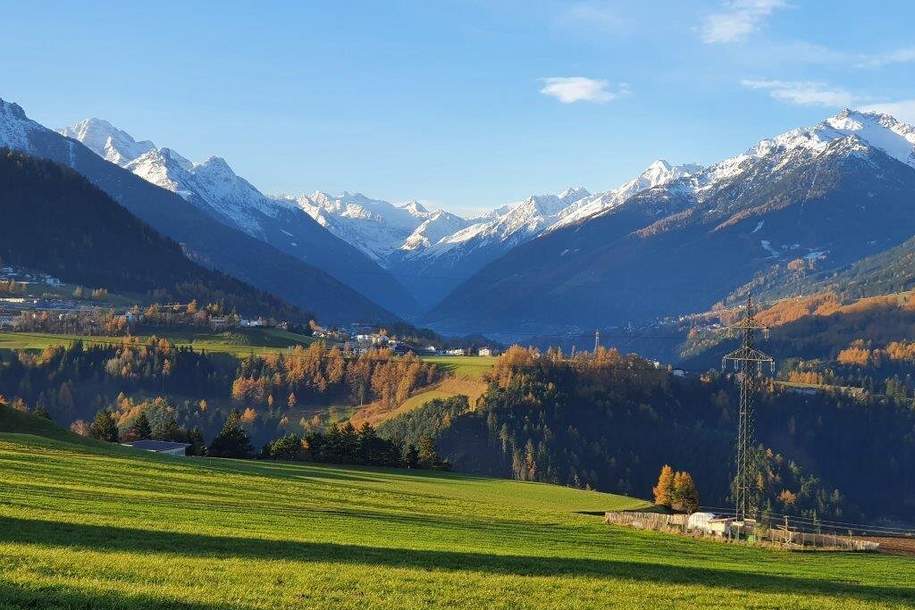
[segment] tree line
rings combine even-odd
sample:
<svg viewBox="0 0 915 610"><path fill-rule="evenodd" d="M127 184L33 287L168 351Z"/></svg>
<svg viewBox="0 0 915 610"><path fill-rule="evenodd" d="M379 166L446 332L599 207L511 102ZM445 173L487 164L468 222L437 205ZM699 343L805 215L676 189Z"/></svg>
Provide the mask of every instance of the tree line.
<svg viewBox="0 0 915 610"><path fill-rule="evenodd" d="M378 433L396 440L415 438L419 432L435 435L441 453L457 470L562 484L645 497L650 496L661 466L672 463L698 476L697 489L709 505L722 506L730 501L737 416L737 385L732 377L715 372L681 379L639 357L602 349L595 355L567 357L556 351L543 352L513 347L494 366L488 389L473 408L464 400L435 401L381 425ZM884 397L797 393L764 380L754 401L758 444L755 450L755 501L760 510L825 518L905 516L915 501L915 436L915 410Z"/></svg>

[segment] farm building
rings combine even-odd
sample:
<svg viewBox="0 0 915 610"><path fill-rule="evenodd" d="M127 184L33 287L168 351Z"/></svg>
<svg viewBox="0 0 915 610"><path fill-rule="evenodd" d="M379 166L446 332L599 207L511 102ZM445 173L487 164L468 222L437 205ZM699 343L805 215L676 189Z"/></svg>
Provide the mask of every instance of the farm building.
<svg viewBox="0 0 915 610"><path fill-rule="evenodd" d="M485 357L497 356L499 352L496 349L488 347L483 347L478 350L478 355Z"/></svg>
<svg viewBox="0 0 915 610"><path fill-rule="evenodd" d="M123 445L138 449L171 456L185 456L187 448L191 444L185 443L156 440L140 440L128 443L123 443Z"/></svg>
<svg viewBox="0 0 915 610"><path fill-rule="evenodd" d="M698 531L707 534L711 534L721 536L727 536L734 518L719 517L712 513L706 512L697 512L689 515L687 526L687 531Z"/></svg>

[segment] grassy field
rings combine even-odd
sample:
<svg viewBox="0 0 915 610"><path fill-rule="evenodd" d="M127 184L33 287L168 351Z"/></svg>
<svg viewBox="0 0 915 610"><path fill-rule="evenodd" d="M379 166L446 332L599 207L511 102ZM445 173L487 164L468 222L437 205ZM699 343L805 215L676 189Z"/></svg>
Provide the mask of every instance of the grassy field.
<svg viewBox="0 0 915 610"><path fill-rule="evenodd" d="M246 356L250 354L274 353L296 345L307 345L314 339L278 329L238 329L221 333L170 329L163 329L161 333L150 332L161 337L166 337L177 346L190 346L199 351L205 350L211 353L224 353L236 356ZM78 339L88 345L115 344L122 342L123 337L81 336L40 333L0 332L0 350L28 350L39 351L49 346L68 345Z"/></svg>
<svg viewBox="0 0 915 610"><path fill-rule="evenodd" d="M376 403L370 404L355 411L350 420L357 428L366 422L375 427L387 420L420 407L432 400L443 399L462 394L467 396L472 407L476 401L486 390L487 386L483 379L460 377L448 377L442 381L426 388L416 393L394 409L387 409Z"/></svg>
<svg viewBox="0 0 915 610"><path fill-rule="evenodd" d="M915 563L895 556L776 552L606 526L591 512L640 506L639 500L553 486L442 473L208 459L166 458L91 442L70 442L68 433L59 432L56 439L5 432L0 434L0 608L180 608L192 610L306 608L677 608L911 608L915 601ZM0 417L0 430L28 430L24 417Z"/></svg>
<svg viewBox="0 0 915 610"><path fill-rule="evenodd" d="M422 358L424 361L437 364L446 371L457 377L462 377L472 379L481 379L491 369L497 358L495 357L471 356L431 356Z"/></svg>

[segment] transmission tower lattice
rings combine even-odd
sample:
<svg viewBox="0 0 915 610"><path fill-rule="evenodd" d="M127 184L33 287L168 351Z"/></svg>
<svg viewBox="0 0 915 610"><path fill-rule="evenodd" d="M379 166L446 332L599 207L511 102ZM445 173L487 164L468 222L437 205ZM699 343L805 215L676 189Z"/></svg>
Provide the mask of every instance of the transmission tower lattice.
<svg viewBox="0 0 915 610"><path fill-rule="evenodd" d="M756 379L761 375L763 364L769 364L774 373L775 359L754 347L755 332L762 331L767 338L768 328L756 321L752 297L747 296L746 314L743 320L728 329L739 332L742 338L741 347L723 356L721 368L726 368L729 361L737 372L740 385L740 397L737 440L736 447L736 475L734 487L735 512L737 520L742 521L755 514L756 509L751 492L753 475L754 417L752 400Z"/></svg>

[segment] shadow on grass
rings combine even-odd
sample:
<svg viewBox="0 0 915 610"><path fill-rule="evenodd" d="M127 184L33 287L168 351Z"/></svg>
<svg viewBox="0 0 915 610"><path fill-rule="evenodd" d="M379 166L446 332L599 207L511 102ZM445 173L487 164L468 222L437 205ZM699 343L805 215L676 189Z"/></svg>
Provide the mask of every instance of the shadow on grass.
<svg viewBox="0 0 915 610"><path fill-rule="evenodd" d="M511 576L559 576L621 579L659 583L720 587L724 589L772 594L818 595L881 602L915 603L915 588L859 584L830 580L767 574L757 574L721 569L581 558L555 558L433 550L418 550L316 542L307 542L230 537L65 523L5 517L0 519L0 542L61 547L98 551L111 550L138 553L172 553L187 557L236 557L254 559L324 562L447 571L472 571Z"/></svg>
<svg viewBox="0 0 915 610"><path fill-rule="evenodd" d="M224 610L229 607L238 609L247 607L234 602L230 605L214 605L150 597L142 595L95 591L90 593L66 586L56 585L50 586L44 585L38 589L34 589L6 582L0 581L0 608L23 608L47 610L82 610L142 608L144 610Z"/></svg>

